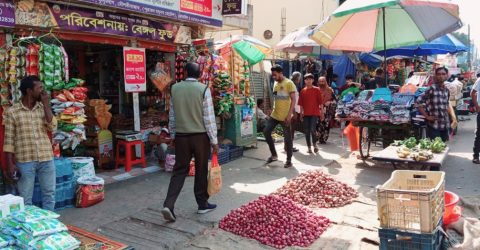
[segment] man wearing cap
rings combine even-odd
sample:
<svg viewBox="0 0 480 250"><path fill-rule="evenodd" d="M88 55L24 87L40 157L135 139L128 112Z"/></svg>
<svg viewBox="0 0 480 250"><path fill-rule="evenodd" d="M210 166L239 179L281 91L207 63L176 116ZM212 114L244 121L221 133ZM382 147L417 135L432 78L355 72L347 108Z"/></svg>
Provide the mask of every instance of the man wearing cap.
<svg viewBox="0 0 480 250"><path fill-rule="evenodd" d="M311 154L312 152L311 147L313 143L314 151L316 153L318 152L318 148L316 144L317 140L315 133L316 128L319 117L321 117L323 108L322 106L323 102L322 97L322 93L318 87L313 86L314 78L313 74L308 73L304 76L305 82L305 88L302 89L300 93L298 104L301 108L301 112L300 116L303 121L304 125L306 140L308 148L308 153ZM327 80L323 76L322 80L323 79Z"/></svg>
<svg viewBox="0 0 480 250"><path fill-rule="evenodd" d="M293 152L293 147L290 127L296 101L296 87L294 83L283 75L283 70L280 65L276 65L271 68L272 73L272 77L275 81L273 89L273 98L274 96L273 110L265 128L264 134L272 156L267 159L267 164L278 160L278 157L272 136L272 133L276 126L280 124L282 126L284 135L285 150L287 155L287 160L284 166L286 168L292 167L291 159Z"/></svg>

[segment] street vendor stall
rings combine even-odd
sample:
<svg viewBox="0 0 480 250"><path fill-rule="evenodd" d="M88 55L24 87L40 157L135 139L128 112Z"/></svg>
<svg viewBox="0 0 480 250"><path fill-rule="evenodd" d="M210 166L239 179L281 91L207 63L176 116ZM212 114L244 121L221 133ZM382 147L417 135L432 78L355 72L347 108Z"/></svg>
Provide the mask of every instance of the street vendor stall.
<svg viewBox="0 0 480 250"><path fill-rule="evenodd" d="M338 104L336 115L337 119L343 122L351 122L353 126L359 127L360 134L359 135L360 153L363 158L368 158L371 144L381 143L384 149L388 146L395 140L403 139L413 134L411 123L411 111L414 101L415 96L411 94L404 94L396 93L392 95L390 91L386 88L381 88L374 90L367 90L360 92L358 98L351 94L347 94Z"/></svg>

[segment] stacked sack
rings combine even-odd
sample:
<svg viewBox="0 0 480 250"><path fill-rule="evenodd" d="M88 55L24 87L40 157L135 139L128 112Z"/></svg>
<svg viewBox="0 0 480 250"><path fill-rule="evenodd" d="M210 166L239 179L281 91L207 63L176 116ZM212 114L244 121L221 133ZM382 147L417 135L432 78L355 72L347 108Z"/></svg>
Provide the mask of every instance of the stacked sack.
<svg viewBox="0 0 480 250"><path fill-rule="evenodd" d="M86 140L85 129L84 123L86 122L86 117L84 108L85 106L84 102L87 96L86 94L88 89L80 86L83 85L84 81L80 79L72 78L69 83L63 85L65 89L61 90L56 90L53 95L54 98L51 100L52 108L57 119L58 123L58 128L54 135L54 140L56 143L60 143L62 149L67 149L69 148L73 150L79 145L81 141Z"/></svg>
<svg viewBox="0 0 480 250"><path fill-rule="evenodd" d="M0 247L4 247L7 249L17 249L50 250L71 250L76 249L80 246L80 242L68 233L68 228L58 220L59 216L58 214L32 206L26 206L24 211L21 211L13 213L8 217L0 221L1 226L0 243Z"/></svg>

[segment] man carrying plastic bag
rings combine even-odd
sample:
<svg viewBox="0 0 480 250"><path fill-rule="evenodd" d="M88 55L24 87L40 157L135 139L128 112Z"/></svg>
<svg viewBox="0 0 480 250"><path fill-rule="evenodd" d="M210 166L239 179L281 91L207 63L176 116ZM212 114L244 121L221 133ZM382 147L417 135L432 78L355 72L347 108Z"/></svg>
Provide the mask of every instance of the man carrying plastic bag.
<svg viewBox="0 0 480 250"><path fill-rule="evenodd" d="M208 177L208 186L207 190L209 195L212 196L220 192L221 190L222 183L221 168L218 162L218 156L217 154L213 154L211 162L211 164Z"/></svg>

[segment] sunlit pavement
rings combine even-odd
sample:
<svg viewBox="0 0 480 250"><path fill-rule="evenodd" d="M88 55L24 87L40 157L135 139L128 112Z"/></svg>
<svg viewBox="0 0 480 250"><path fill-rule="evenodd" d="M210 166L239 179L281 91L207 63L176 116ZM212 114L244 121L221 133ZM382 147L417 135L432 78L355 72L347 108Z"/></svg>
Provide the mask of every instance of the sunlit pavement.
<svg viewBox="0 0 480 250"><path fill-rule="evenodd" d="M196 205L193 194L193 177L188 177L175 209L179 221L176 225L165 224L157 211L160 209L168 187L170 173L158 172L106 186L106 201L88 209L69 209L62 212L63 221L107 236L131 245L138 249L163 249L167 248L188 249L270 249L256 242L216 229L217 222L230 211L262 195L269 194L281 186L289 179L309 170L321 170L356 188L361 196L352 204L338 209L315 209L317 213L326 216L335 223L309 249L378 249L378 247L365 242L366 239L378 240L376 231L378 227L375 194L375 187L385 182L393 170L391 164L357 160L356 154L350 154L346 149L348 142L341 137L339 130L334 130L328 143L320 148L319 154L307 155L304 136L297 137L294 144L301 151L294 154L294 168L286 169L282 167L286 157L283 151L283 143L276 144L279 155L279 161L266 166L263 161L269 157L268 146L263 142L258 142L258 148L245 151L244 158L231 162L222 166L224 186L221 193L213 197L210 201L219 205L216 211L203 215L196 215ZM473 121L461 122L459 132L450 145L451 151L442 170L447 171L447 189L474 201L479 194L478 180L480 176L480 166L474 166L471 162L471 150L473 143L473 132L475 125ZM194 232L181 228L188 228L191 224L196 224Z"/></svg>

